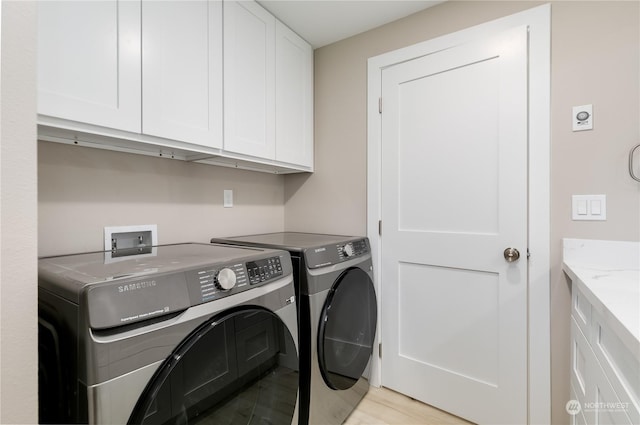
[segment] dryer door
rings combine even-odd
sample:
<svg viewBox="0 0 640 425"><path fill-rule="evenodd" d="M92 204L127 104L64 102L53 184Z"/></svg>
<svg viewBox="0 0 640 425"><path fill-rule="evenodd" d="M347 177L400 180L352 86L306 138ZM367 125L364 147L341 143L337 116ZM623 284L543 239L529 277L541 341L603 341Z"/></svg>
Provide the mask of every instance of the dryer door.
<svg viewBox="0 0 640 425"><path fill-rule="evenodd" d="M377 314L376 296L373 283L368 274L359 268L349 268L342 273L333 285L329 292L320 317L318 335L318 356L320 369L326 384L331 388L337 390L344 390L353 386L363 374L369 362L375 337Z"/></svg>
<svg viewBox="0 0 640 425"><path fill-rule="evenodd" d="M298 356L295 349L294 336L276 314L264 309L252 307L226 311L205 322L182 342L159 368L138 401L129 422L137 424L183 424L206 423L224 424L263 423L291 425L294 421L298 389Z"/></svg>

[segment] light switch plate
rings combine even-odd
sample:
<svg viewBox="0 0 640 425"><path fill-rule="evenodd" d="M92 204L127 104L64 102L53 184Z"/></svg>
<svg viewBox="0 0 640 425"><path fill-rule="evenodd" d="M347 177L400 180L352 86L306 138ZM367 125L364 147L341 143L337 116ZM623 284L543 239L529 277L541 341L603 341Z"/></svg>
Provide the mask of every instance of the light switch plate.
<svg viewBox="0 0 640 425"><path fill-rule="evenodd" d="M572 219L579 221L606 221L606 195L600 194L602 195L572 195Z"/></svg>
<svg viewBox="0 0 640 425"><path fill-rule="evenodd" d="M574 132L576 131L593 130L593 107L590 103L589 105L574 106L572 109L572 121L573 125L572 127Z"/></svg>

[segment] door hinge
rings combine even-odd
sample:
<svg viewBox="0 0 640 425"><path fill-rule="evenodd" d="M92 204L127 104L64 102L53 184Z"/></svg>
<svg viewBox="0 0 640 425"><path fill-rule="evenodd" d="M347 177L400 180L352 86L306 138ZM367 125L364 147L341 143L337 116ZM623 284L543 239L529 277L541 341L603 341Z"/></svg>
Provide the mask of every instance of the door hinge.
<svg viewBox="0 0 640 425"><path fill-rule="evenodd" d="M378 352L380 360L382 357L382 343L379 343L379 348Z"/></svg>
<svg viewBox="0 0 640 425"><path fill-rule="evenodd" d="M382 114L382 99L380 96L379 101L379 113Z"/></svg>
<svg viewBox="0 0 640 425"><path fill-rule="evenodd" d="M527 249L526 258L529 259L531 255L531 254L528 248Z"/></svg>
<svg viewBox="0 0 640 425"><path fill-rule="evenodd" d="M379 220L378 226L379 236L383 235L382 234L382 220Z"/></svg>

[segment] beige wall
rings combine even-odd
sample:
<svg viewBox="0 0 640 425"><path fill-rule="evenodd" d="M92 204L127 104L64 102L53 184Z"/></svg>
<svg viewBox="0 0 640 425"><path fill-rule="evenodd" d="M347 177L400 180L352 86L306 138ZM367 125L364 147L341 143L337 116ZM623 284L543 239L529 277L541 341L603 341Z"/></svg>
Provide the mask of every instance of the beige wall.
<svg viewBox="0 0 640 425"><path fill-rule="evenodd" d="M570 282L561 270L562 245L561 239L565 237L575 238L640 241L640 184L630 178L627 167L628 152L635 144L640 143L640 71L639 67L640 45L640 3L635 2L555 2L552 8L552 79L551 224L551 259L552 382L554 394L554 423L569 422L564 409L568 385L570 354L569 340ZM571 220L571 198L572 194L607 194L607 222L579 222ZM594 131L572 132L570 124L571 106L593 103Z"/></svg>
<svg viewBox="0 0 640 425"><path fill-rule="evenodd" d="M551 220L552 396L552 421L557 424L569 422L564 406L569 397L569 307L570 287L560 270L562 237L632 240L640 240L640 185L630 179L627 170L627 155L632 146L640 142L639 69L640 43L640 3L634 1L572 2L552 2L552 73ZM367 58L536 6L539 2L507 1L450 1L390 24L315 51L315 138L316 172L312 175L285 176L285 224L287 229L366 235L366 132ZM571 222L571 194L607 194L607 222ZM571 131L571 106L593 103L594 113L594 131L575 133Z"/></svg>
<svg viewBox="0 0 640 425"><path fill-rule="evenodd" d="M1 1L1 26L0 141L0 319L0 423L37 423L37 408L37 234L36 130L35 123L36 99L35 79L35 33L36 12L34 2Z"/></svg>
<svg viewBox="0 0 640 425"><path fill-rule="evenodd" d="M208 242L211 237L284 230L283 176L179 161L47 142L38 142L39 256L91 251L103 249L103 227L108 226L158 224L158 243ZM222 204L224 189L234 190L234 208L224 208Z"/></svg>

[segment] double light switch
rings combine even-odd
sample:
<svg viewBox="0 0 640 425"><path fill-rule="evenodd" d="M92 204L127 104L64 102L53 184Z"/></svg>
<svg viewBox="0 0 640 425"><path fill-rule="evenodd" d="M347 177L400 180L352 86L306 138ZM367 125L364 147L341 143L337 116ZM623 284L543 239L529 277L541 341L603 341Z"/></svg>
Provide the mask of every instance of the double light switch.
<svg viewBox="0 0 640 425"><path fill-rule="evenodd" d="M581 220L602 221L606 220L606 195L572 195L572 220Z"/></svg>

